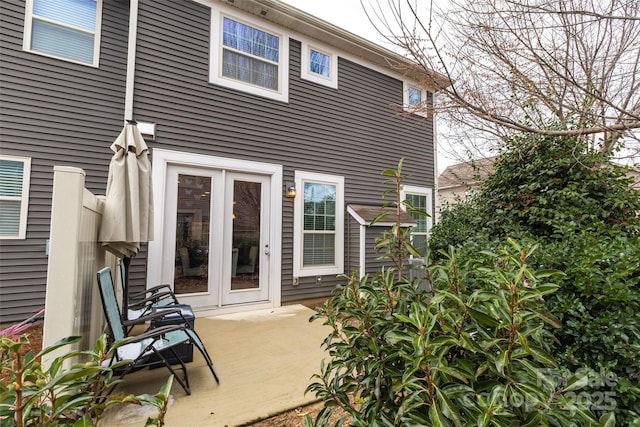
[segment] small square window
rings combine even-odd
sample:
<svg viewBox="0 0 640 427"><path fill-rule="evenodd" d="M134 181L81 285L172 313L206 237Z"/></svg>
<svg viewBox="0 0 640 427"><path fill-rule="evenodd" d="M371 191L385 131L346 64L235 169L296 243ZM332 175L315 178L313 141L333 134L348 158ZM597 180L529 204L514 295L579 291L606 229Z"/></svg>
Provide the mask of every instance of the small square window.
<svg viewBox="0 0 640 427"><path fill-rule="evenodd" d="M416 85L405 81L403 84L404 88L403 102L405 111L406 111L420 115L426 115L427 111L425 103L429 100L428 96L429 94L427 90L423 89Z"/></svg>
<svg viewBox="0 0 640 427"><path fill-rule="evenodd" d="M337 59L336 55L332 54L329 48L321 46L316 43L312 43L303 41L301 45L301 78L307 80L337 89Z"/></svg>
<svg viewBox="0 0 640 427"><path fill-rule="evenodd" d="M31 160L27 158L8 156L0 156L0 239L24 239L26 236L26 230L28 207L30 175Z"/></svg>
<svg viewBox="0 0 640 427"><path fill-rule="evenodd" d="M409 105L414 106L418 106L422 101L422 92L421 90L414 87L410 87L409 90Z"/></svg>
<svg viewBox="0 0 640 427"><path fill-rule="evenodd" d="M330 76L330 61L331 57L324 53L317 51L313 49L310 49L310 72L317 74L321 76L329 78Z"/></svg>
<svg viewBox="0 0 640 427"><path fill-rule="evenodd" d="M83 64L98 66L101 18L102 0L27 0L25 25L24 44L23 48L28 51Z"/></svg>

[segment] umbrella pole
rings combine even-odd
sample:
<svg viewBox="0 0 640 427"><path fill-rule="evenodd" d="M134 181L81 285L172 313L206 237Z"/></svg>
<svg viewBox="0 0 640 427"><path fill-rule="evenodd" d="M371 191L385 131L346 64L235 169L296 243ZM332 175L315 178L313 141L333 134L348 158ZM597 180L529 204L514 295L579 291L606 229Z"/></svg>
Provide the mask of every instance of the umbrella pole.
<svg viewBox="0 0 640 427"><path fill-rule="evenodd" d="M128 320L128 316L129 296L128 294L129 290L129 272L131 260L131 257L123 257L122 261L120 261L124 263L124 277L122 278L123 282L123 303L122 316L123 320Z"/></svg>

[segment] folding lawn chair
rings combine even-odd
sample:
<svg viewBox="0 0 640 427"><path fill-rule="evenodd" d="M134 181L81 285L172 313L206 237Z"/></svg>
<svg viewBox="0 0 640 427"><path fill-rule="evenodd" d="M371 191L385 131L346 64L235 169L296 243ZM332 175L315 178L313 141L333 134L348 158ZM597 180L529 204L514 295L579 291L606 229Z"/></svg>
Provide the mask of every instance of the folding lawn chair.
<svg viewBox="0 0 640 427"><path fill-rule="evenodd" d="M140 292L130 293L128 300L135 301L129 303L127 309L127 319L134 320L151 313L154 307L162 307L172 305L180 304L170 285L162 284L145 290ZM124 260L120 259L119 266L121 282L124 288L125 280L128 280Z"/></svg>
<svg viewBox="0 0 640 427"><path fill-rule="evenodd" d="M130 363L122 367L120 378L133 371L146 366L157 364L158 359L168 368L185 391L187 395L191 394L186 366L175 350L175 346L192 343L202 354L215 380L219 385L219 380L214 368L213 363L201 340L194 330L188 328L186 323L181 325L169 325L149 329L141 335L127 336L127 328L132 325L162 317L168 314L177 315L181 310L165 310L130 321L123 321L115 293L110 268L106 267L100 270L97 275L104 312L113 336L115 349L113 358L109 361L109 365L124 360L130 360ZM180 363L184 376L180 378L167 360L165 355L170 355Z"/></svg>

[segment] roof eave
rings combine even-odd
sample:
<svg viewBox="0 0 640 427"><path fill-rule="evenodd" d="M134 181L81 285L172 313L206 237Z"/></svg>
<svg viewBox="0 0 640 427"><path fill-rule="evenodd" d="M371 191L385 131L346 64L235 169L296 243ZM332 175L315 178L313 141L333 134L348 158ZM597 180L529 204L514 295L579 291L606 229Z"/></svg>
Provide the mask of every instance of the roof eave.
<svg viewBox="0 0 640 427"><path fill-rule="evenodd" d="M242 10L260 17L340 49L350 54L419 82L428 89L434 92L449 85L449 80L443 75L430 70L426 70L407 58L361 37L278 0L219 0L230 4Z"/></svg>

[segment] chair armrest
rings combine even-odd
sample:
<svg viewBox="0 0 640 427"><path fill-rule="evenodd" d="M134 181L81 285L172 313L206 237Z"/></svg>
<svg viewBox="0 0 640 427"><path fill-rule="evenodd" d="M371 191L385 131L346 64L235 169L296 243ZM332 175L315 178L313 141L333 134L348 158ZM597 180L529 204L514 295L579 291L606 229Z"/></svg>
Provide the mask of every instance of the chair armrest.
<svg viewBox="0 0 640 427"><path fill-rule="evenodd" d="M159 292L150 296L143 299L143 300L128 304L128 309L143 309L150 305L157 303L157 302L166 298L170 298L176 301L175 298L171 292Z"/></svg>
<svg viewBox="0 0 640 427"><path fill-rule="evenodd" d="M132 293L130 293L130 295L133 299L142 298L146 298L147 293L152 295L158 292L162 289L166 289L165 293L169 293L173 294L173 292L170 285L168 284L163 284L161 285L155 286L146 290Z"/></svg>
<svg viewBox="0 0 640 427"><path fill-rule="evenodd" d="M186 325L186 320L182 314L180 308L174 309L168 309L156 312L152 312L148 314L132 319L122 320L122 324L127 328L137 325L152 321L157 319L161 319L167 316L167 315L176 314L180 316Z"/></svg>
<svg viewBox="0 0 640 427"><path fill-rule="evenodd" d="M172 316L176 315L179 316L178 322L185 325L189 324L184 316L183 317L182 310L179 308L172 309L169 305L168 308L164 308L160 311L156 311L146 315L140 317L135 319L135 323L150 322L157 320L162 319L168 316ZM149 329L158 329L154 327Z"/></svg>

